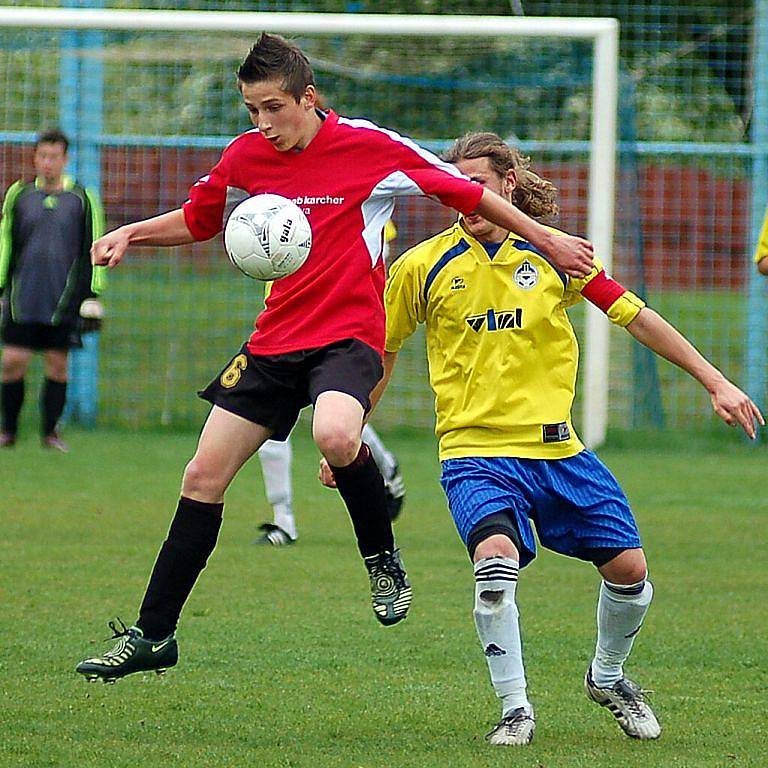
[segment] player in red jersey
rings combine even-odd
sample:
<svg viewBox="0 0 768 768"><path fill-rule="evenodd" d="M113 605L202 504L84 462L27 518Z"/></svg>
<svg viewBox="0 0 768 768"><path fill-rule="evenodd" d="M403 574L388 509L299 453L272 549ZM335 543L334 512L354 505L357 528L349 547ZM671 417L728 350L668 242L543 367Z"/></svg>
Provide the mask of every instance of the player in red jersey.
<svg viewBox="0 0 768 768"><path fill-rule="evenodd" d="M398 196L427 195L464 213L474 211L532 241L562 270L574 275L588 274L592 263L592 245L578 238L557 237L502 198L478 185L410 140L365 120L353 120L317 109L315 81L307 58L297 47L277 36L262 34L238 70L240 92L254 127L227 146L218 164L192 187L189 199L177 210L118 228L93 244L93 264L116 267L130 245L172 246L212 238L222 229L228 210L246 196L273 192L292 199L307 213L313 232L313 248L307 261L295 274L276 281L251 337L218 378L200 394L213 404L194 456L186 468L176 515L156 561L135 626L114 631L118 644L102 656L81 662L76 669L90 679L110 681L140 670L162 670L177 663L175 630L181 609L217 541L225 490L241 466L267 438L286 439L302 407L313 404L313 438L333 471L349 513L370 578L374 611L380 623L392 625L405 617L412 595L387 516L383 480L360 434L371 391L380 378L385 326L383 303L384 269L381 257L384 228Z"/></svg>

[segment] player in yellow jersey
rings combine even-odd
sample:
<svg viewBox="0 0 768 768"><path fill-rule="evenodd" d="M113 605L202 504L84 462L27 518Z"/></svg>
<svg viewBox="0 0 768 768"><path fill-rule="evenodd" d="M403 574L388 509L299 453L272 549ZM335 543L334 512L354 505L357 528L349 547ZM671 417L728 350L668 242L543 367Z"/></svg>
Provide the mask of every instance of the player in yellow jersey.
<svg viewBox="0 0 768 768"><path fill-rule="evenodd" d="M645 345L690 373L708 389L717 416L755 437L755 422L764 423L758 408L661 317L604 272L598 261L586 279L569 278L554 268L538 250L522 238L474 214L461 217L455 225L409 250L392 267L386 293L387 331L384 377L371 397L376 402L386 386L400 348L421 322L426 328L430 380L435 396L443 486L459 533L473 561L476 585L474 618L494 688L502 703L502 718L487 736L493 745L529 744L535 732L534 712L527 696L515 592L519 569L535 558L534 527L543 546L560 553L594 563L602 576L597 609L597 647L584 681L590 699L610 709L627 735L645 740L660 736L659 725L639 686L624 676L623 667L651 601L652 590L637 528L626 498L611 472L580 442L570 421L578 361L577 341L565 310L585 297ZM455 143L447 158L469 177L507 198L535 218L556 214L556 188L531 172L525 159L493 133L469 134ZM328 485L334 481L325 465L320 474Z"/></svg>
<svg viewBox="0 0 768 768"><path fill-rule="evenodd" d="M761 230L757 247L754 258L757 267L761 274L768 275L768 209L766 209L765 216Z"/></svg>

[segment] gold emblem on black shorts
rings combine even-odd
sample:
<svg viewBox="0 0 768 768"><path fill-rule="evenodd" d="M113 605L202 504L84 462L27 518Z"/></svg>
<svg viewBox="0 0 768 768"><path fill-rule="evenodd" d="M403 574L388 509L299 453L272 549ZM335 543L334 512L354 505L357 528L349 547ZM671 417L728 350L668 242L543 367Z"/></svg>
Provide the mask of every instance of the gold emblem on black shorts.
<svg viewBox="0 0 768 768"><path fill-rule="evenodd" d="M220 378L220 383L223 388L233 388L237 384L241 377L242 373L246 368L248 363L247 358L245 354L238 354L232 361L229 366L225 369Z"/></svg>

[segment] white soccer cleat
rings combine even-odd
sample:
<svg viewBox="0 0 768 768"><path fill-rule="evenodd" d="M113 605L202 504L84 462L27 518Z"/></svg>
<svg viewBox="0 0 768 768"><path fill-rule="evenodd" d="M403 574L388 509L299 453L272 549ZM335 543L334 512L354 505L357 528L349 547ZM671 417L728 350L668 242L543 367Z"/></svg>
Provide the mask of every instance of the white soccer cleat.
<svg viewBox="0 0 768 768"><path fill-rule="evenodd" d="M589 668L585 677L585 686L587 694L593 701L606 708L613 714L622 730L630 737L643 740L657 739L661 733L661 727L657 719L644 697L644 692L637 684L625 677L621 679L611 686L604 688L596 687Z"/></svg>
<svg viewBox="0 0 768 768"><path fill-rule="evenodd" d="M491 745L514 746L524 746L530 744L534 737L535 731L535 719L533 709L529 707L519 707L503 717L495 727L485 736Z"/></svg>
<svg viewBox="0 0 768 768"><path fill-rule="evenodd" d="M280 527L271 523L265 523L259 526L259 530L263 532L261 536L253 542L254 544L271 546L276 547L286 546L295 543L296 539L290 536L290 534Z"/></svg>

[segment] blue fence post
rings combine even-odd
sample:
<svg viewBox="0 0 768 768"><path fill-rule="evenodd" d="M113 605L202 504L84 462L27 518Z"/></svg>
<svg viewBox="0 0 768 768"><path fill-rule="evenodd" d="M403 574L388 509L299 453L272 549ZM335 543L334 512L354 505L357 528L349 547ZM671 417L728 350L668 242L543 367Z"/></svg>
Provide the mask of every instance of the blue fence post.
<svg viewBox="0 0 768 768"><path fill-rule="evenodd" d="M617 229L617 243L623 235L625 240L622 244L633 254L635 271L633 277L635 290L644 298L646 294L646 282L644 225L640 203L640 176L637 145L636 89L632 74L623 70L620 72L619 107L619 172L618 176L619 210L630 211L630 224ZM650 426L659 429L664 428L664 414L656 355L644 345L637 343L632 345L633 392L632 403L632 427L636 429Z"/></svg>
<svg viewBox="0 0 768 768"><path fill-rule="evenodd" d="M70 151L70 171L85 185L95 190L101 190L101 143L103 131L103 65L100 54L103 49L103 34L100 30L64 31L61 39L60 98L60 125L73 141ZM98 406L99 331L92 331L83 335L83 347L72 351L70 356L68 396L65 418L90 426L95 426ZM64 4L70 7L103 7L103 0L68 0ZM78 48L90 55L80 56Z"/></svg>
<svg viewBox="0 0 768 768"><path fill-rule="evenodd" d="M768 204L768 0L755 0L755 26L753 60L754 92L754 104L751 127L751 137L754 149L752 171L750 261L756 245L760 226ZM766 393L767 361L766 357L768 322L768 281L750 263L745 340L745 384L747 391L760 407L765 411Z"/></svg>

